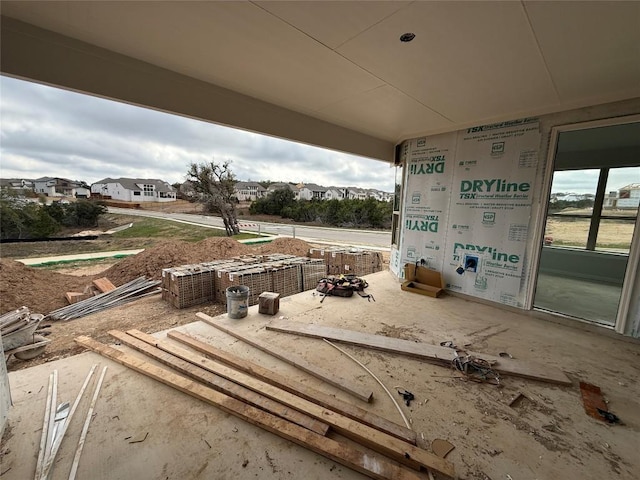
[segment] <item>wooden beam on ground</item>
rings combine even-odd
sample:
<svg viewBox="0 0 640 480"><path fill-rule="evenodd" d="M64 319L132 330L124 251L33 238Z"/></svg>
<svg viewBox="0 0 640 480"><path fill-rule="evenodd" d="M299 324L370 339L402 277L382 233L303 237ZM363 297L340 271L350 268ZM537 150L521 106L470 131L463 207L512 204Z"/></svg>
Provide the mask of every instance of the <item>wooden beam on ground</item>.
<svg viewBox="0 0 640 480"><path fill-rule="evenodd" d="M288 420L321 435L327 435L329 425L300 412L287 407L281 403L227 379L223 378L210 370L206 370L187 361L179 359L172 355L121 331L113 330L109 334L129 346L172 368L181 373L204 383L209 387L251 405Z"/></svg>
<svg viewBox="0 0 640 480"><path fill-rule="evenodd" d="M351 382L336 374L323 369L309 362L300 356L290 351L286 351L261 340L240 333L227 327L213 318L199 311L196 316L206 323L254 347L302 370L309 374L326 382L366 402L370 402L373 397L373 391L358 387Z"/></svg>
<svg viewBox="0 0 640 480"><path fill-rule="evenodd" d="M296 396L248 375L219 364L200 355L149 335L138 331L128 332L143 341L160 346L168 352L208 371L227 379L318 420L327 423L337 432L365 446L390 457L413 468L432 468L438 471L446 470L448 466L440 464L441 459L426 451L339 414ZM205 381L204 377L200 375L189 375L196 380ZM166 363L174 367L174 362Z"/></svg>
<svg viewBox="0 0 640 480"><path fill-rule="evenodd" d="M416 441L416 433L412 430L332 396L284 376L230 353L214 347L193 337L177 331L168 331L167 336L188 346L214 359L291 393L374 428L415 445Z"/></svg>
<svg viewBox="0 0 640 480"><path fill-rule="evenodd" d="M362 346L373 349L410 356L434 363L450 366L456 354L454 349L438 346L354 331L311 324L304 324L296 322L280 321L265 328L269 330L316 338L323 338L347 344ZM559 369L534 362L510 359L472 352L465 353L495 363L491 366L498 373L558 384L571 385L569 378Z"/></svg>
<svg viewBox="0 0 640 480"><path fill-rule="evenodd" d="M100 343L86 336L75 338L77 343L106 357L160 382L219 408L225 412L236 416L252 424L309 449L349 468L379 480L424 480L424 476L381 456L365 452L348 443L328 438L223 394L183 376L177 374L169 369L153 365L144 360L134 357L112 347ZM448 471L448 476L454 476L453 466Z"/></svg>
<svg viewBox="0 0 640 480"><path fill-rule="evenodd" d="M89 294L80 292L67 292L66 291L65 296L66 299L69 304L73 304L83 300L85 300L91 297L93 295Z"/></svg>
<svg viewBox="0 0 640 480"><path fill-rule="evenodd" d="M99 291L103 293L106 293L116 289L115 285L107 278L105 277L101 277L103 278L96 279L92 282Z"/></svg>

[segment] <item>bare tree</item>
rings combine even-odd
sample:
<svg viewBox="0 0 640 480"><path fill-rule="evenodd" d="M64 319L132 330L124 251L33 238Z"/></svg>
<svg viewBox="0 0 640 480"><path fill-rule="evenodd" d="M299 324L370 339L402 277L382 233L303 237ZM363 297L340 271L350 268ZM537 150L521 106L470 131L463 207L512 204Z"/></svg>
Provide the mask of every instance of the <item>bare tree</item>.
<svg viewBox="0 0 640 480"><path fill-rule="evenodd" d="M187 173L187 178L192 184L195 192L199 193L207 211L220 214L224 222L225 227L228 237L239 233L236 210L235 185L236 179L230 168L230 160L218 165L215 160L208 163L197 164L192 162Z"/></svg>

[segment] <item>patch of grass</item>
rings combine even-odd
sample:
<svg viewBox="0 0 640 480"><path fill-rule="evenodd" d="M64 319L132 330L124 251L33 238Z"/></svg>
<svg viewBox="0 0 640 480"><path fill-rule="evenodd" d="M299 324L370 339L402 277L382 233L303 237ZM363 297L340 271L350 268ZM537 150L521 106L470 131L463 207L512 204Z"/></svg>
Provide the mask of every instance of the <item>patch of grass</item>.
<svg viewBox="0 0 640 480"><path fill-rule="evenodd" d="M112 235L116 238L158 238L189 241L190 242L196 242L211 237L225 237L226 233L223 229L209 228L166 220L151 218L142 218L138 217L130 228L117 232ZM236 240L254 238L258 238L258 235L248 234L243 233L232 237Z"/></svg>

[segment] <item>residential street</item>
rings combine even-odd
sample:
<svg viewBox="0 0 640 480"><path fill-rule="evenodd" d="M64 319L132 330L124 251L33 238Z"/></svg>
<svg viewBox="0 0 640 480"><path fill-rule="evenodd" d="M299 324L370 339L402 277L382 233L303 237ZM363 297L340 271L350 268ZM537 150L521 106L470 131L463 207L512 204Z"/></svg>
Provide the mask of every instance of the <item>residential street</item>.
<svg viewBox="0 0 640 480"><path fill-rule="evenodd" d="M313 243L345 244L373 249L388 249L391 242L391 231L380 231L318 227L312 226L277 224L273 223L250 221L240 221L241 229L245 231L265 233L289 237L295 237ZM126 209L109 207L109 213L132 215L166 219L214 228L223 228L223 223L221 217L192 214L160 212L145 210Z"/></svg>

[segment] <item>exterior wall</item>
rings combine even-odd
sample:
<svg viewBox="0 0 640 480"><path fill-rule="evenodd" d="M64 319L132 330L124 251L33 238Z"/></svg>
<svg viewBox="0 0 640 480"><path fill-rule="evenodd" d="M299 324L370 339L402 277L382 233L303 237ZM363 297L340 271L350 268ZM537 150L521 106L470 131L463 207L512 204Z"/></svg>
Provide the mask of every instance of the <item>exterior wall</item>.
<svg viewBox="0 0 640 480"><path fill-rule="evenodd" d="M617 207L623 209L627 208L632 209L638 208L640 204L640 189L633 189L629 191L629 198L618 198L617 203Z"/></svg>
<svg viewBox="0 0 640 480"><path fill-rule="evenodd" d="M134 197L133 192L124 188L121 184L117 183L109 183L105 184L93 184L91 187L91 192L95 194L100 194L106 196L110 196L114 200L126 201L130 202L137 201L135 202L141 201L142 195Z"/></svg>
<svg viewBox="0 0 640 480"><path fill-rule="evenodd" d="M260 190L256 187L249 186L236 190L236 196L239 201L253 201L257 199L265 196L265 190Z"/></svg>
<svg viewBox="0 0 640 480"><path fill-rule="evenodd" d="M59 194L55 191L55 185L50 185L50 182L35 182L34 187L34 191L38 194L43 194L49 196L62 196Z"/></svg>
<svg viewBox="0 0 640 480"><path fill-rule="evenodd" d="M299 199L303 199L310 200L312 199L313 192L308 189L304 187L299 191Z"/></svg>
<svg viewBox="0 0 640 480"><path fill-rule="evenodd" d="M77 197L84 197L89 198L91 193L89 189L81 187L73 189L73 195Z"/></svg>
<svg viewBox="0 0 640 480"><path fill-rule="evenodd" d="M403 200L399 248L392 248L391 268L397 276L402 276L402 264L425 259L429 267L442 271L448 289L492 301L525 309L532 305L531 286L537 275L532 260L540 249L539 233L543 224L548 193L543 187L546 173L553 165L548 161L552 127L625 116L640 113L640 98L542 116L528 123L534 130L522 133L518 139L508 136L509 129L469 130L407 140L401 145L404 169ZM521 185L528 184L519 200L505 210L505 203L494 198L493 204L499 207L492 216L491 199L465 198L464 193L471 193L475 180L490 180L494 178ZM640 309L640 296L634 296L629 311L627 334L634 330L640 336L640 320L636 318ZM477 271L463 269L467 257L475 258ZM504 140L496 137L506 134L504 147L497 145ZM488 137L472 139L474 135L488 133ZM483 142L497 150L483 149ZM455 272L462 263L463 275ZM516 147L516 151L508 151L511 146ZM416 182L415 176L423 177Z"/></svg>
<svg viewBox="0 0 640 480"><path fill-rule="evenodd" d="M91 185L91 193L109 196L114 200L139 203L146 202L170 202L176 200L176 192L167 192L168 198L163 198L159 195L162 192L154 191L152 196L145 195L141 187L139 196L135 192L124 187L120 183L96 184Z"/></svg>

